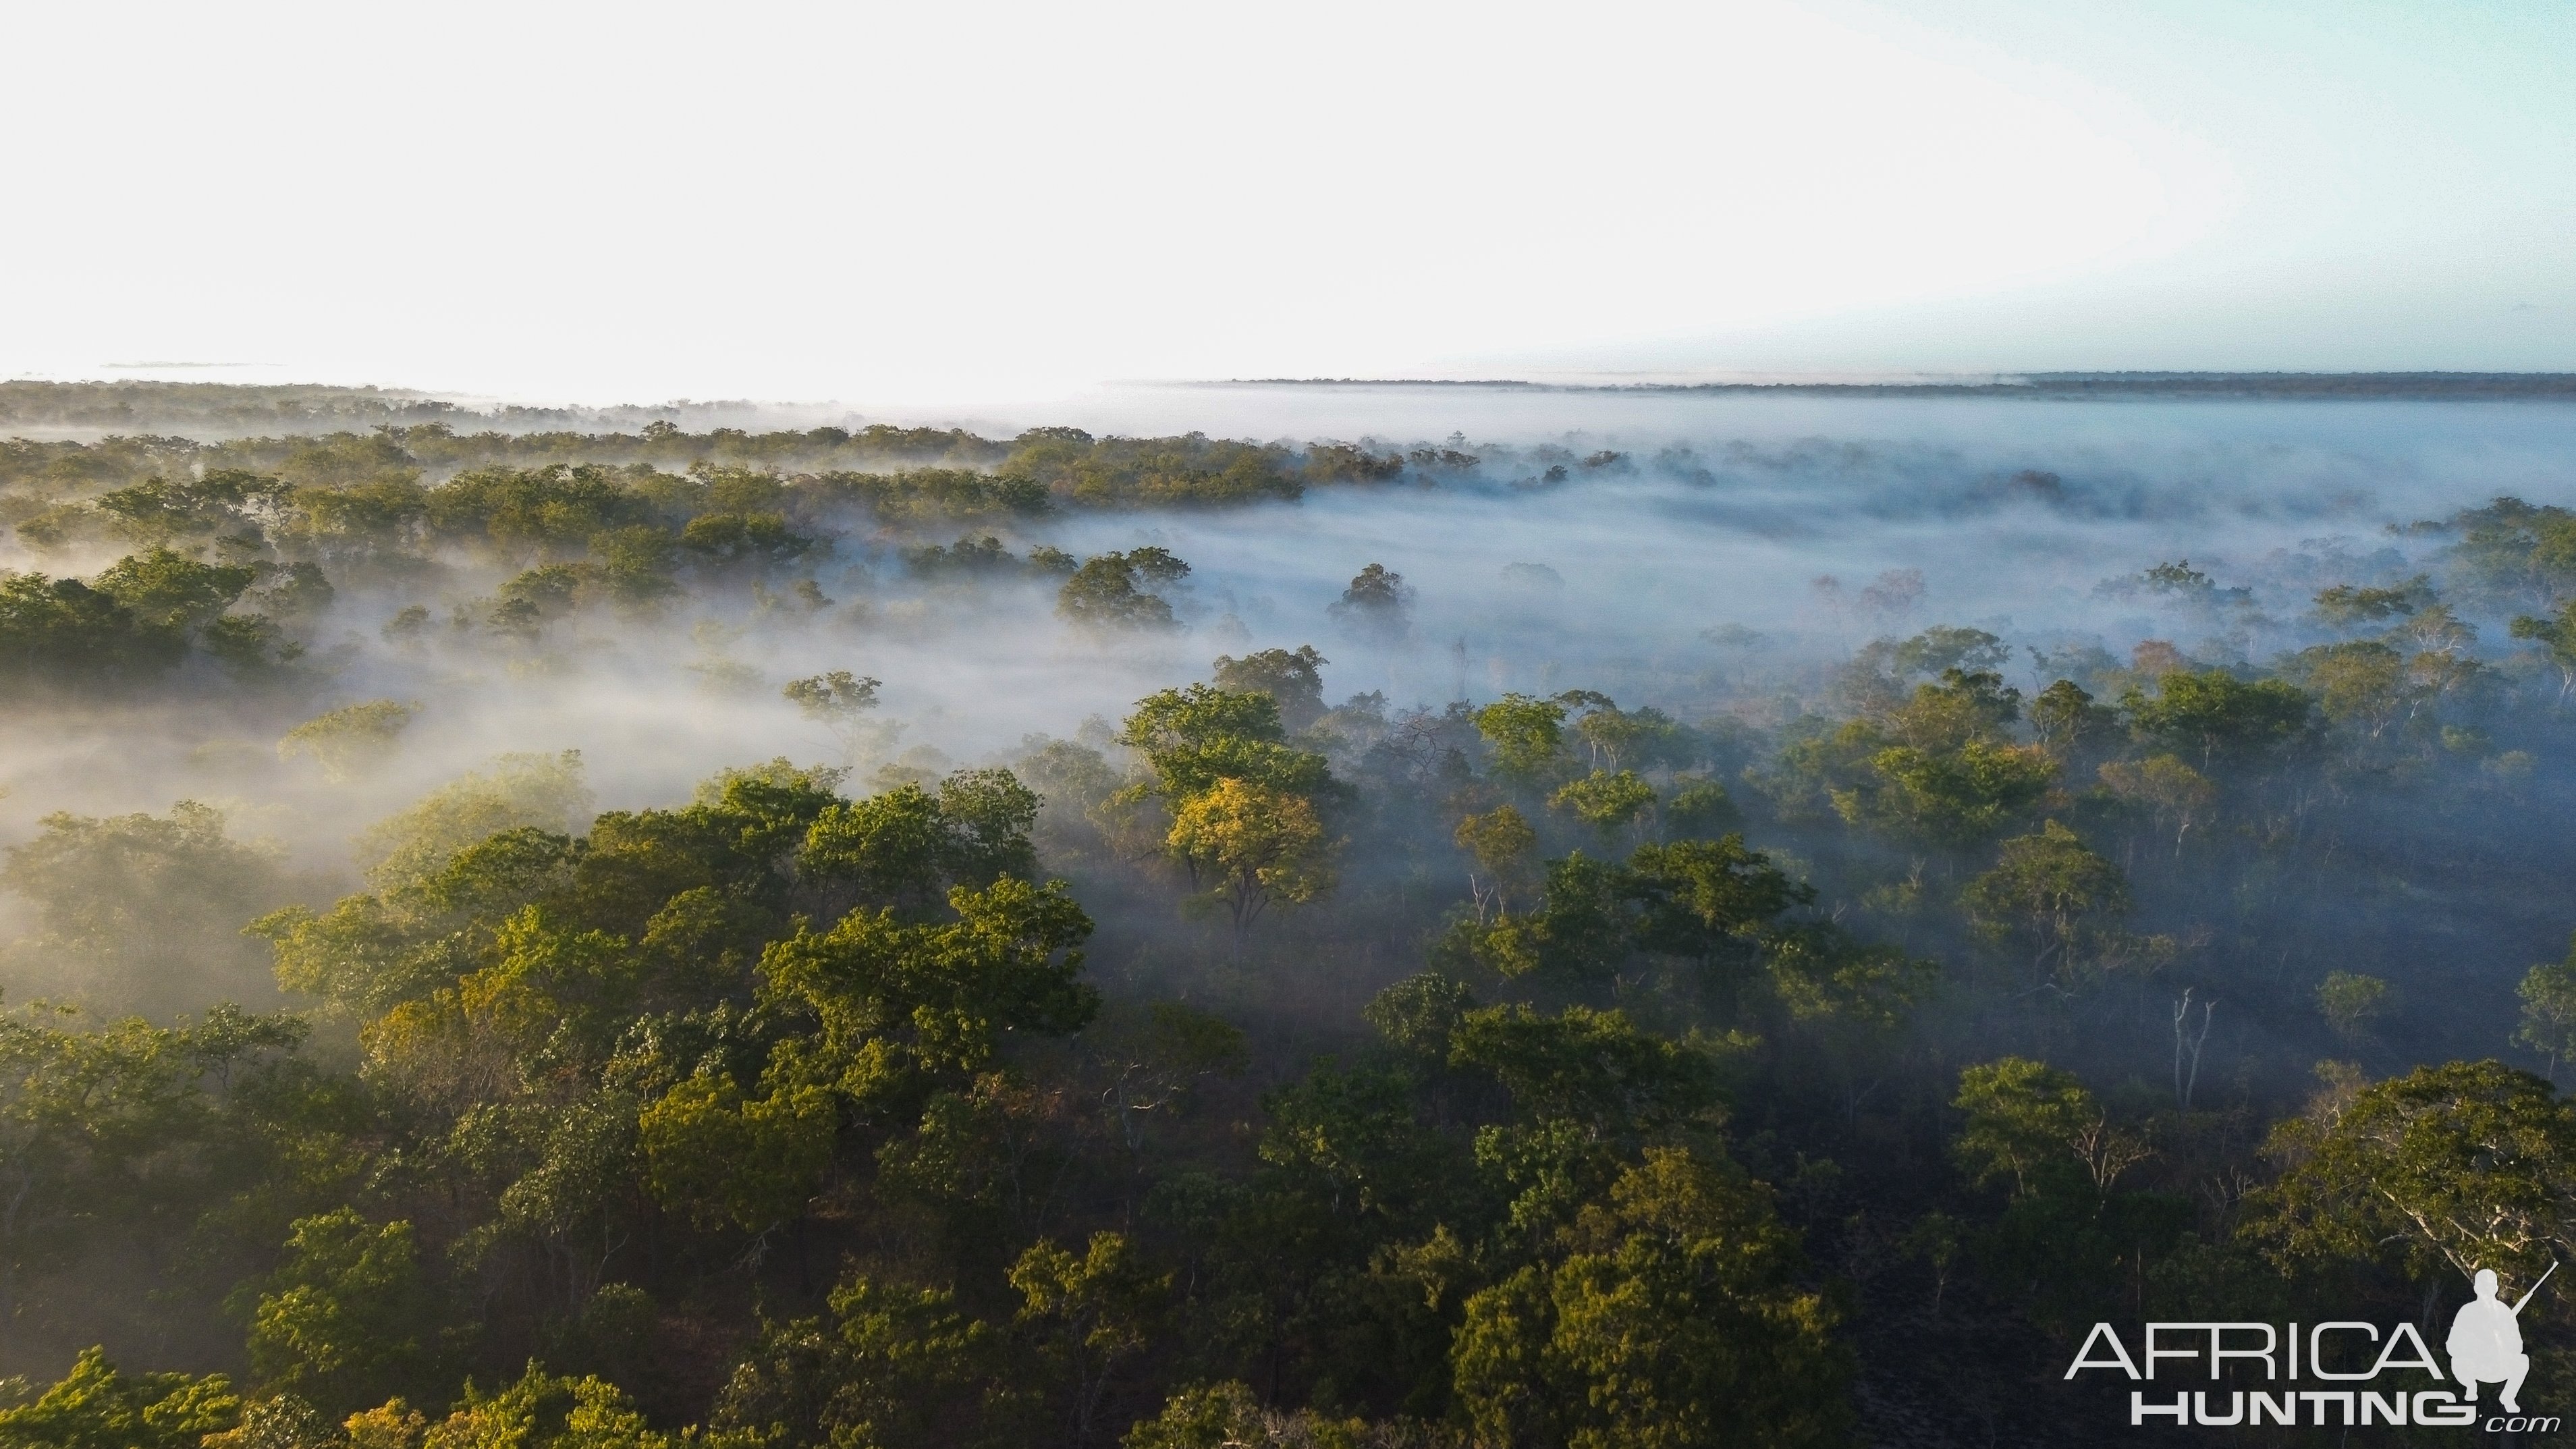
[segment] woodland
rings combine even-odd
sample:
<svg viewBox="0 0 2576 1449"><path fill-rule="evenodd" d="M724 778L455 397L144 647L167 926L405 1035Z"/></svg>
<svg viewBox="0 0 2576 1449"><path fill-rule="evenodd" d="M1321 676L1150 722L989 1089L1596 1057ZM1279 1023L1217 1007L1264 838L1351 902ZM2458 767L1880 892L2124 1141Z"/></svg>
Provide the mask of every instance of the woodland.
<svg viewBox="0 0 2576 1449"><path fill-rule="evenodd" d="M2576 1248L2576 1107L2554 1085L2575 1056L2576 510L2493 495L2258 586L2183 558L2139 557L2097 593L2171 626L2144 640L2033 638L1928 613L1920 571L1813 580L1806 604L1846 642L1787 641L1711 614L1690 657L1609 677L1423 699L1327 689L1335 660L1420 645L1421 588L1381 560L1337 563L1337 600L1276 641L1225 642L1192 618L1193 562L1144 527L1117 549L1080 530L1404 490L1479 500L1694 467L1653 449L1124 437L875 426L504 432L400 417L335 431L0 440L0 718L19 740L112 735L93 768L251 738L223 797L4 817L0 1118L0 1444L62 1449L902 1449L906 1446L1620 1446L2068 1443L2121 1409L2060 1375L2096 1320L2448 1321L2481 1266L2519 1293ZM468 770L384 797L455 679L544 710L589 632L651 640L720 617L828 663L783 679L711 653L673 712L723 700L800 722L829 748L736 759L661 799L599 807L602 759L515 724ZM1120 710L960 758L899 739L878 641L945 621L1190 660ZM2576 1298L2542 1294L2523 1316L2538 1412L2576 1412ZM328 806L293 851L261 802L277 780ZM1990 487L2053 508L2058 480L2026 473Z"/></svg>

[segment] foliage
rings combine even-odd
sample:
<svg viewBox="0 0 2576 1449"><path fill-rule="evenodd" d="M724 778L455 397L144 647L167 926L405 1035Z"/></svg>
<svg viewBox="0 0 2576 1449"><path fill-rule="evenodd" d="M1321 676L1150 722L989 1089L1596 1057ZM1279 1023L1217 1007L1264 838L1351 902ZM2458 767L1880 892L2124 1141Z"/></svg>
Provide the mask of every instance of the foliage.
<svg viewBox="0 0 2576 1449"><path fill-rule="evenodd" d="M371 700L333 710L299 724L280 739L277 748L281 758L312 758L333 783L349 783L364 769L390 753L403 731L418 712L418 707L389 700Z"/></svg>
<svg viewBox="0 0 2576 1449"><path fill-rule="evenodd" d="M2038 833L2003 842L1996 867L1968 882L1961 899L1972 918L1998 936L2017 937L2029 952L2033 978L2053 972L2073 979L2081 967L2080 951L2088 932L2104 921L2125 914L2129 907L2128 883L2115 865L2094 851L2064 825L2051 820Z"/></svg>
<svg viewBox="0 0 2576 1449"><path fill-rule="evenodd" d="M0 1441L33 1449L195 1449L202 1437L229 1429L240 1412L240 1403L222 1374L196 1378L179 1372L124 1376L95 1348L83 1352L68 1375L32 1402L0 1410Z"/></svg>
<svg viewBox="0 0 2576 1449"><path fill-rule="evenodd" d="M436 1327L440 1313L419 1268L412 1224L399 1221L374 1226L346 1207L295 1222L286 1243L287 1262L259 1288L250 1316L249 1356L256 1380L264 1391L292 1394L328 1412L346 1414L400 1393L438 1390Z"/></svg>
<svg viewBox="0 0 2576 1449"><path fill-rule="evenodd" d="M1618 1179L1605 1203L1587 1207L1569 1235L1572 1251L1551 1265L1530 1265L1467 1301L1457 1352L1459 1402L1482 1439L1494 1442L1550 1442L1591 1449L1728 1442L1767 1446L1841 1443L1849 1422L1840 1396L1852 1364L1831 1336L1837 1315L1821 1297L1797 1288L1798 1250L1758 1191L1683 1149L1656 1149Z"/></svg>
<svg viewBox="0 0 2576 1449"><path fill-rule="evenodd" d="M2576 1255L2576 1178L2576 1114L2544 1080L2489 1061L2431 1066L2364 1088L2325 1118L2293 1118L2275 1127L2266 1150L2286 1164L2278 1183L2260 1193L2247 1229L2279 1263L2394 1260L2412 1275L2428 1276L2445 1271L2465 1276L2490 1267L2520 1282L2534 1281L2549 1259Z"/></svg>
<svg viewBox="0 0 2576 1449"><path fill-rule="evenodd" d="M2315 991L2318 1008L2337 1037L2348 1043L2358 1041L2369 1033L2370 1023L2385 1010L2389 989L2385 980L2364 974L2337 971L2328 974Z"/></svg>
<svg viewBox="0 0 2576 1449"><path fill-rule="evenodd" d="M2301 738L2310 725L2312 703L2297 687L2272 678L2247 683L2222 670L2170 672L2159 679L2154 697L2134 689L2122 697L2121 706L2143 738L2188 757L2197 756L2203 771L2220 762L2241 765L2255 763Z"/></svg>
<svg viewBox="0 0 2576 1449"><path fill-rule="evenodd" d="M1312 645L1302 645L1294 651L1273 648L1238 658L1220 656L1213 665L1214 684L1221 690L1236 693L1259 693L1268 695L1278 707L1282 727L1292 733L1304 730L1325 713L1320 668L1329 662Z"/></svg>
<svg viewBox="0 0 2576 1449"><path fill-rule="evenodd" d="M121 1010L141 1005L166 1009L184 1000L182 984L191 978L216 982L232 993L256 987L256 963L239 935L239 922L276 905L285 889L274 848L231 840L222 812L194 801L179 801L162 817L140 814L100 819L57 812L41 820L42 834L9 850L0 870L0 887L32 902L41 934L15 951L41 957L50 969L36 979L61 984L95 1003Z"/></svg>
<svg viewBox="0 0 2576 1449"><path fill-rule="evenodd" d="M1168 845L1197 878L1212 878L1239 932L1249 929L1270 903L1304 904L1332 886L1334 878L1330 860L1332 845L1311 803L1303 797L1228 777L1181 803L1174 813Z"/></svg>
<svg viewBox="0 0 2576 1449"><path fill-rule="evenodd" d="M1176 584L1190 572L1189 566L1159 547L1148 546L1122 553L1105 553L1084 561L1058 591L1057 613L1074 625L1097 631L1174 629L1179 625L1168 597L1154 590Z"/></svg>

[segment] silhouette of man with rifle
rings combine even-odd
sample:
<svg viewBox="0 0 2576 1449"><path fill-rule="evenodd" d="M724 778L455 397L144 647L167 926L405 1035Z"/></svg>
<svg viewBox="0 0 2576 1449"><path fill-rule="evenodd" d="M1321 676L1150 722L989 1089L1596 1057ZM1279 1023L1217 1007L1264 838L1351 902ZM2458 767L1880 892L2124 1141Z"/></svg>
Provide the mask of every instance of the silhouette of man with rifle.
<svg viewBox="0 0 2576 1449"><path fill-rule="evenodd" d="M2502 1383L2500 1402L2506 1413L2519 1413L2517 1396L2531 1365L2519 1332L2518 1314L2557 1268L2555 1259L2551 1267L2520 1300L2508 1307L2498 1299L2498 1278L2494 1270L2480 1269L2474 1277L2476 1297L2459 1310L2446 1342L2454 1377L2461 1383L2465 1400L2474 1403L2479 1381Z"/></svg>

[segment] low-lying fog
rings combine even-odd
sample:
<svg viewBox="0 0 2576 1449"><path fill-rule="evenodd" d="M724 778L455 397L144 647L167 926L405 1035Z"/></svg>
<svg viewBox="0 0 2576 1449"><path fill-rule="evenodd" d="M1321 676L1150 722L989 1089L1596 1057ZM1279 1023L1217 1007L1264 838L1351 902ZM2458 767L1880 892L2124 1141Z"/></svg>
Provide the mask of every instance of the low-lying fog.
<svg viewBox="0 0 2576 1449"><path fill-rule="evenodd" d="M830 605L682 602L650 624L578 615L519 658L443 643L451 604L494 587L502 573L468 565L409 589L343 587L310 662L328 677L299 700L26 720L0 727L0 845L25 840L45 812L165 811L179 797L225 806L236 834L274 837L303 869L346 880L354 831L501 751L578 749L602 809L671 802L715 769L776 756L835 762L843 749L779 695L786 679L841 668L884 680L882 717L905 727L888 751L932 768L1004 757L1033 732L1066 736L1163 685L1204 677L1216 655L1313 642L1327 655L1330 698L1381 690L1392 708L1581 686L1692 717L1818 694L1821 670L1870 638L1942 622L1983 626L2024 647L2169 638L2201 657L2267 657L2309 641L2299 619L2319 586L2403 578L2438 541L2393 535L2388 527L2513 493L2537 502L2576 502L2576 408L2543 404L2069 402L1528 392L1446 387L1171 387L1105 391L1045 420L1110 431L1372 440L1383 446L1509 447L1452 484L1312 487L1300 503L1186 512L1065 512L998 536L1017 553L1044 542L1080 555L1159 543L1193 567L1176 599L1187 630L1108 645L1072 632L1053 615L1053 579L985 586L921 579L860 519L813 575ZM274 753L282 728L328 707L377 697L424 705L393 763L354 786ZM2226 588L2251 588L2256 608L2203 618L2100 592L2102 582L2182 558ZM1410 632L1395 642L1351 637L1327 610L1368 563L1396 570L1415 592ZM436 613L424 642L398 647L379 634L396 609L418 601ZM2501 623L2483 620L2484 647L2505 647Z"/></svg>

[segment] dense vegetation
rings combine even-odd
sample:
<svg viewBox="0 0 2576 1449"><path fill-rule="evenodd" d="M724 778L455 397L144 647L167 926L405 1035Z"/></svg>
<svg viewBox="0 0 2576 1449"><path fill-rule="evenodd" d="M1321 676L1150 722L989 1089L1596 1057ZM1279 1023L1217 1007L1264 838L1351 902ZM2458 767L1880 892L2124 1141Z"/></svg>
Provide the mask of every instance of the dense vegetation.
<svg viewBox="0 0 2576 1449"><path fill-rule="evenodd" d="M2102 592L2175 625L2127 651L1930 623L1807 662L1732 624L1656 703L1578 686L1401 709L1375 691L1330 703L1325 647L1244 649L1092 723L968 768L897 752L873 676L837 668L771 688L716 658L704 683L802 713L842 747L828 764L746 760L658 807L597 810L580 755L512 753L363 829L350 877L296 873L206 803L130 815L49 814L0 868L30 927L5 964L55 990L0 1017L0 1371L0 1441L76 1449L728 1445L1662 1445L2051 1440L2068 1421L2038 1399L2094 1319L2437 1319L2481 1265L2522 1286L2576 1247L2576 1110L2552 1085L2576 1045L2576 958L2530 967L2515 1013L2441 962L2447 920L2515 941L2563 938L2576 647L2576 512L2506 499L2416 526L2410 545L2307 589L2297 648L2244 658L2258 600L2183 561L2145 560ZM906 607L1036 609L1095 641L1174 639L1189 563L1153 542L1077 557L1046 530L1079 512L1290 503L1312 488L1551 483L1639 466L1617 453L1106 438L1047 428L1004 442L933 430L463 435L435 421L320 436L0 443L0 516L38 567L0 577L0 689L36 729L177 705L279 713L278 752L352 791L388 768L419 705L337 692L333 636L362 598L383 645L541 682L560 638L592 624L661 629L710 599L779 628L833 628L854 667ZM1312 625L1364 650L1406 638L1416 589L1372 563ZM2563 1408L2572 1313L2544 1296L2524 1318L2541 1367L2523 1402ZM1906 618L1924 584L1900 571L1817 606L1878 625ZM874 601L830 598L822 563L868 554Z"/></svg>

